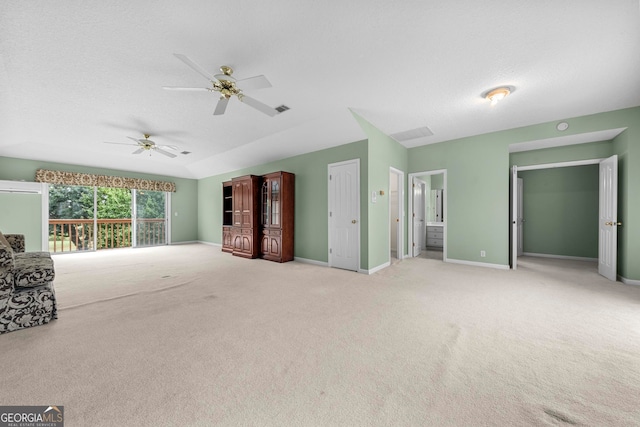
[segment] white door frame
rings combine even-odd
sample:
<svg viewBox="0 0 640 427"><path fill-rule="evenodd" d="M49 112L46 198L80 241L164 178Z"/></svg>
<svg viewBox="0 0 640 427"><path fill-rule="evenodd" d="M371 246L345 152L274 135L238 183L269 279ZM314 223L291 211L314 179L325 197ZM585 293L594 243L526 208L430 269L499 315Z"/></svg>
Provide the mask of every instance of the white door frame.
<svg viewBox="0 0 640 427"><path fill-rule="evenodd" d="M524 166L513 166L517 172L522 171L537 170L564 167L580 166L585 165L599 165L602 161L607 159L601 158L592 159L576 161L572 161L553 163ZM517 263L517 232L512 232L510 242L510 251L514 257L512 261L512 269L516 269ZM511 197L511 212L517 211L517 197ZM515 228L512 222L512 229ZM511 223L514 219L510 218ZM512 179L511 175L510 179Z"/></svg>
<svg viewBox="0 0 640 427"><path fill-rule="evenodd" d="M523 211L523 186L524 186L522 178L517 178L517 197L518 201L517 206L517 216L516 214L517 222L517 231L518 235L517 242L517 256L523 256L523 228L524 224Z"/></svg>
<svg viewBox="0 0 640 427"><path fill-rule="evenodd" d="M518 246L517 212L518 198L517 191L518 169L518 165L513 165L510 169L510 180L509 184L510 192L510 237L511 235L510 244L510 260L511 269L517 270Z"/></svg>
<svg viewBox="0 0 640 427"><path fill-rule="evenodd" d="M390 173L397 175L398 206L397 207L398 211L397 234L397 239L396 243L397 251L397 259L404 259L404 247L403 243L404 241L403 237L404 233L404 220L405 214L404 209L404 200L405 196L404 191L404 172L396 168L390 167ZM392 208L390 198L391 192L391 188L389 188L389 195L388 199L389 207L389 218L390 224L393 220L391 213ZM389 233L389 239L391 239L391 226L390 226ZM389 262L391 262L391 255L389 255Z"/></svg>
<svg viewBox="0 0 640 427"><path fill-rule="evenodd" d="M356 216L355 220L357 225L355 229L356 237L355 239L356 251L355 257L357 261L357 265L354 271L360 271L361 238L360 199L360 158L328 164L327 171L327 185L328 207L327 215L328 225L328 246L327 251L328 266L333 267L331 248L332 248L332 219L331 215L332 203L332 188L330 182L331 169L334 167L350 164L355 164L356 168L356 212Z"/></svg>
<svg viewBox="0 0 640 427"><path fill-rule="evenodd" d="M448 245L447 241L448 215L448 210L447 206L448 202L447 179L447 169L439 169L435 170L411 173L408 176L408 181L409 185L413 182L413 178L428 175L434 175L443 174L443 201L442 206L443 212L443 261L448 262L447 253L447 249ZM408 230L407 234L408 236L408 247L413 248L413 236L412 230ZM413 212L413 193L412 196L408 198L408 212ZM412 256L412 252L410 248L409 252Z"/></svg>

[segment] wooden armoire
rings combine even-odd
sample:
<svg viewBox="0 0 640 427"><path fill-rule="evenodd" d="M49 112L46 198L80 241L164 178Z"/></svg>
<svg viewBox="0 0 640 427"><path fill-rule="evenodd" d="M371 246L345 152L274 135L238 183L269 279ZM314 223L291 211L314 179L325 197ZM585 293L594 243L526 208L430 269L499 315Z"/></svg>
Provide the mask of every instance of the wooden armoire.
<svg viewBox="0 0 640 427"><path fill-rule="evenodd" d="M277 262L293 261L294 241L294 214L295 174L279 171L260 176L249 175L238 177L223 183L222 250L241 257L252 258L260 257Z"/></svg>
<svg viewBox="0 0 640 427"><path fill-rule="evenodd" d="M262 229L261 242L261 256L265 259L278 262L286 262L294 259L294 214L295 174L279 171L262 176L261 197L261 223Z"/></svg>

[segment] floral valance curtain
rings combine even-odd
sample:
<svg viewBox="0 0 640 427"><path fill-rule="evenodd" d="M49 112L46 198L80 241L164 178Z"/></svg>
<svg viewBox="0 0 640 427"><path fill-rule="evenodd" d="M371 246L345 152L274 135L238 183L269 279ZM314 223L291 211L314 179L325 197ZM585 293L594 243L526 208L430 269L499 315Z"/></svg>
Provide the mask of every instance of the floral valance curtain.
<svg viewBox="0 0 640 427"><path fill-rule="evenodd" d="M121 188L143 190L153 191L174 192L176 191L175 183L167 181L159 181L144 179L91 174L38 169L35 176L35 181L52 184L107 187Z"/></svg>

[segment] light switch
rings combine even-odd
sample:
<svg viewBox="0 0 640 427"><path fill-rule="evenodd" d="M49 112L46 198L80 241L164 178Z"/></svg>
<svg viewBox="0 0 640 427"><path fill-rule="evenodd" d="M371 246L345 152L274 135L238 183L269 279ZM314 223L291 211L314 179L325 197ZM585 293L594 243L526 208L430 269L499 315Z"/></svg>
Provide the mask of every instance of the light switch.
<svg viewBox="0 0 640 427"><path fill-rule="evenodd" d="M376 203L377 201L377 192L375 191L373 191L371 195L371 201L372 203Z"/></svg>

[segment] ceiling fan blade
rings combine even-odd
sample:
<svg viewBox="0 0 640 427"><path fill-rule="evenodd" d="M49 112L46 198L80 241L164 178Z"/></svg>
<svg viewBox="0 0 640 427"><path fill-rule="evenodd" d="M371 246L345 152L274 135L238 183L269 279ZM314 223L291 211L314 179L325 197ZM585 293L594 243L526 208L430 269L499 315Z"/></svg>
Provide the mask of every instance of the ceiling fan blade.
<svg viewBox="0 0 640 427"><path fill-rule="evenodd" d="M213 114L216 115L223 115L226 110L227 105L229 101L229 99L223 96L219 100Z"/></svg>
<svg viewBox="0 0 640 427"><path fill-rule="evenodd" d="M168 152L156 147L154 150L162 154L171 158L175 158L176 156L175 154L171 153Z"/></svg>
<svg viewBox="0 0 640 427"><path fill-rule="evenodd" d="M124 145L135 146L140 144L121 143L117 142L110 142L104 141L104 143L111 144L122 145Z"/></svg>
<svg viewBox="0 0 640 427"><path fill-rule="evenodd" d="M139 148L139 149L133 152L132 154L139 154L143 152L144 150L144 148Z"/></svg>
<svg viewBox="0 0 640 427"><path fill-rule="evenodd" d="M206 91L210 90L209 88L191 87L184 87L166 86L161 87L166 90L185 91Z"/></svg>
<svg viewBox="0 0 640 427"><path fill-rule="evenodd" d="M241 101L258 110L272 117L278 114L277 110L255 99L245 95L238 99L242 100Z"/></svg>
<svg viewBox="0 0 640 427"><path fill-rule="evenodd" d="M181 54L174 54L174 57L175 56L182 61L188 66L206 78L210 81L214 81L216 80L214 76L205 70L186 56Z"/></svg>
<svg viewBox="0 0 640 427"><path fill-rule="evenodd" d="M145 143L142 140L135 138L127 136L129 137L126 137L134 141L139 145Z"/></svg>
<svg viewBox="0 0 640 427"><path fill-rule="evenodd" d="M268 80L263 74L258 76L252 77L245 79L237 80L236 82L238 86L244 90L254 90L272 87L271 83Z"/></svg>
<svg viewBox="0 0 640 427"><path fill-rule="evenodd" d="M164 149L169 149L174 151L178 151L179 149L179 147L174 145L155 145L159 148Z"/></svg>

